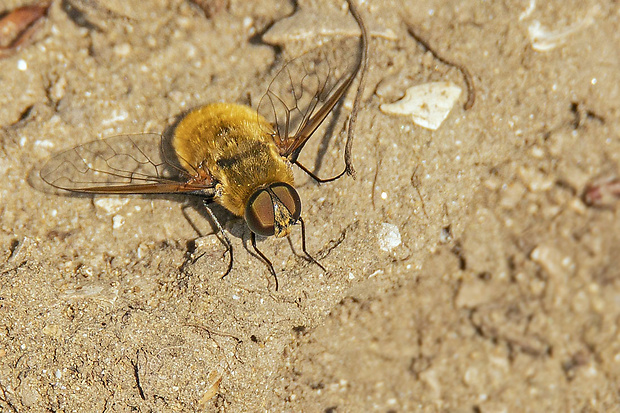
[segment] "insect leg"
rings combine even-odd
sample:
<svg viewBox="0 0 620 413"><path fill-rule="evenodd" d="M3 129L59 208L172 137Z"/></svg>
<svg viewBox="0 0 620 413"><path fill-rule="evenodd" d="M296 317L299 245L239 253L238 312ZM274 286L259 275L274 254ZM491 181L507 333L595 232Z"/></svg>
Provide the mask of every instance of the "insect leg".
<svg viewBox="0 0 620 413"><path fill-rule="evenodd" d="M209 215L211 220L216 226L227 248L223 255L225 255L228 251L230 254L228 267L224 275L220 278L223 278L229 274L232 269L233 263L233 249L232 244L226 233L224 232L223 228L214 214L210 208L208 204L209 200L205 199L203 203Z"/></svg>
<svg viewBox="0 0 620 413"><path fill-rule="evenodd" d="M296 135L296 140L291 148L286 149L291 152L282 154L282 155L288 157L290 162L297 164L297 165L319 183L334 181L345 174L347 174L355 178L355 170L352 163L351 155L355 126L365 86L368 63L368 47L369 41L367 29L363 20L353 1L354 0L347 0L349 7L351 13L358 24L361 32L361 54L360 59L355 69L321 107L305 122L303 127ZM360 73L360 79L353 106L349 119L347 138L344 154L344 160L345 166L343 172L331 178L325 179L320 179L297 161L297 159L306 142L340 100L349 87L353 82L358 73Z"/></svg>
<svg viewBox="0 0 620 413"><path fill-rule="evenodd" d="M275 271L271 262L258 248L256 244L256 236L254 232L251 232L251 243L253 247L256 252L262 259L265 262L269 269L275 280L275 291L279 290L278 289L279 284L278 283L278 279Z"/></svg>
<svg viewBox="0 0 620 413"><path fill-rule="evenodd" d="M312 178L319 183L324 183L331 182L338 179L344 175L347 171L346 169L342 172L339 174L333 177L325 179L320 178L299 162L299 161L295 160L294 163L296 165Z"/></svg>
<svg viewBox="0 0 620 413"><path fill-rule="evenodd" d="M362 52L358 68L361 72L358 88L354 101L353 106L349 120L347 139L344 158L345 162L345 172L355 179L355 170L352 164L351 156L354 132L357 116L363 95L366 81L366 75L368 64L369 41L367 29L360 14L352 0L347 0L350 11L357 22L361 30Z"/></svg>
<svg viewBox="0 0 620 413"><path fill-rule="evenodd" d="M306 248L305 224L302 218L300 216L299 221L301 225L302 235L302 250L308 258L318 266L324 271L327 272L327 270L315 259L309 254Z"/></svg>

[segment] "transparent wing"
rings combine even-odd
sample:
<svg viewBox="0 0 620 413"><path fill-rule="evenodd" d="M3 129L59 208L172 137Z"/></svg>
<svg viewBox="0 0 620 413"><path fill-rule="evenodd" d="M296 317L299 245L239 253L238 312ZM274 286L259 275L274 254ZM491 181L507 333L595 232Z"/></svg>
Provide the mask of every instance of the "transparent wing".
<svg viewBox="0 0 620 413"><path fill-rule="evenodd" d="M331 41L300 56L287 62L276 74L259 104L258 112L274 126L275 131L274 140L280 149L281 155L295 161L304 144L338 104L355 77L359 69L361 51L359 38L353 37Z"/></svg>
<svg viewBox="0 0 620 413"><path fill-rule="evenodd" d="M40 170L41 179L55 188L72 191L90 193L125 194L189 192L213 188L213 182L208 179L198 180L180 167L172 151L166 150L161 134L141 134L121 135L89 142L59 153L51 157Z"/></svg>

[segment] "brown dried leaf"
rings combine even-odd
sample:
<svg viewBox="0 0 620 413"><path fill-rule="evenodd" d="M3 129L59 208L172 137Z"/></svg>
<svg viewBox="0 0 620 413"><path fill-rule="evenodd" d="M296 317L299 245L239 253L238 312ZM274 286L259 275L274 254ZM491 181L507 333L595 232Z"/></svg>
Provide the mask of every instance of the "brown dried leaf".
<svg viewBox="0 0 620 413"><path fill-rule="evenodd" d="M45 2L38 5L19 7L9 12L0 19L0 58L6 57L16 52L22 47L30 43L33 35L41 25L42 19L46 14L51 3Z"/></svg>

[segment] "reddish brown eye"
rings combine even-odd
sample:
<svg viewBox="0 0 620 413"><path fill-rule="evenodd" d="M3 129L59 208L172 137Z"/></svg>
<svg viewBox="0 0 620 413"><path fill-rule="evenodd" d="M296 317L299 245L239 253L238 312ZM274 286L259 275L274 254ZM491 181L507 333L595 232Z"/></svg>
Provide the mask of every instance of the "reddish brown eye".
<svg viewBox="0 0 620 413"><path fill-rule="evenodd" d="M298 194L294 188L288 184L279 182L271 185L267 188L259 189L250 197L246 207L244 216L250 230L259 235L266 236L274 235L276 231L275 212L276 205L280 205L280 211L284 211L282 207L286 208L287 212L285 221L279 222L280 226L287 227L296 223L299 219L301 212L301 202Z"/></svg>
<svg viewBox="0 0 620 413"><path fill-rule="evenodd" d="M250 197L245 210L245 219L251 231L259 235L266 236L274 235L275 232L274 227L275 223L273 202L267 189L262 189L257 191Z"/></svg>
<svg viewBox="0 0 620 413"><path fill-rule="evenodd" d="M270 186L271 189L278 198L286 207L291 214L295 222L298 220L301 214L301 203L300 198L296 190L291 186L285 183L277 183Z"/></svg>

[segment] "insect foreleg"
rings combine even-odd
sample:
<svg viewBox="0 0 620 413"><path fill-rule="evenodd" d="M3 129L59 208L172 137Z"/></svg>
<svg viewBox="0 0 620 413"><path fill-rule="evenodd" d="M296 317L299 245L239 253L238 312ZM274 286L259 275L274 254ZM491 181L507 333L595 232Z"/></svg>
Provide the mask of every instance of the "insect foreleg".
<svg viewBox="0 0 620 413"><path fill-rule="evenodd" d="M309 259L311 261L321 268L323 271L327 272L327 270L314 258L309 254L306 248L306 241L305 224L302 218L300 216L299 221L301 226L302 234L302 250L304 253Z"/></svg>
<svg viewBox="0 0 620 413"><path fill-rule="evenodd" d="M205 206L206 210L209 215L211 220L216 226L221 236L221 238L226 245L227 249L224 253L224 255L228 252L230 253L229 258L229 263L226 271L221 278L225 277L229 274L232 269L233 263L233 249L232 244L226 233L224 231L219 221L215 215L210 208L209 205L210 199L203 199L203 205Z"/></svg>
<svg viewBox="0 0 620 413"><path fill-rule="evenodd" d="M268 267L275 280L275 291L279 290L278 289L279 284L278 283L278 279L274 268L272 263L271 262L258 248L256 244L256 235L253 231L251 234L251 242L252 246L256 252L258 254Z"/></svg>

